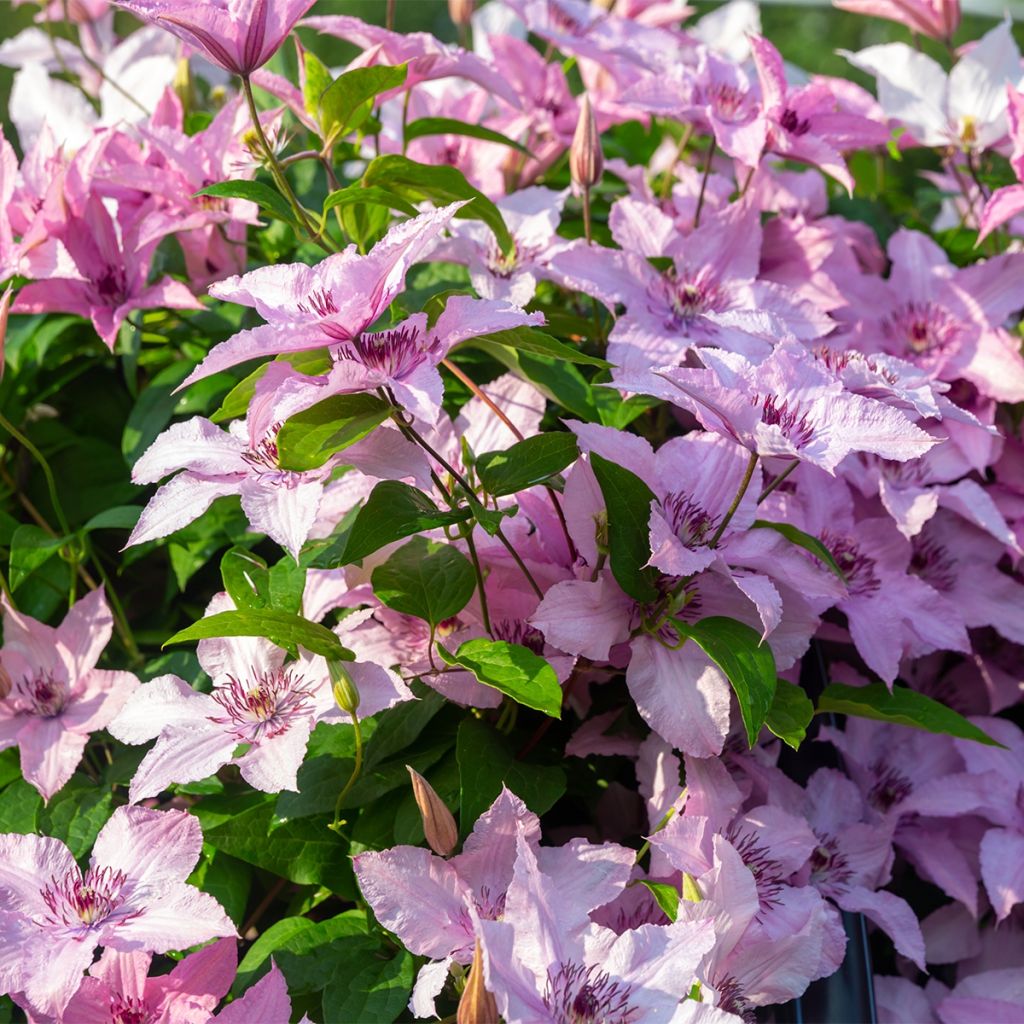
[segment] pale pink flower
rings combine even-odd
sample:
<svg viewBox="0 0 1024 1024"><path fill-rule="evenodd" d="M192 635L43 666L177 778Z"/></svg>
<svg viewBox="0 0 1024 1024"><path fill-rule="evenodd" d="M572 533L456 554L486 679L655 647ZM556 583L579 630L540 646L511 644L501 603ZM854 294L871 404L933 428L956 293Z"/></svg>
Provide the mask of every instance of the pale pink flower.
<svg viewBox="0 0 1024 1024"><path fill-rule="evenodd" d="M992 193L986 203L979 224L979 243L992 231L1024 210L1024 96L1012 84L1007 87L1008 97L1007 109L1012 147L1010 162L1018 180L1018 184L1001 187Z"/></svg>
<svg viewBox="0 0 1024 1024"><path fill-rule="evenodd" d="M113 0L120 6L144 20L153 22L202 51L210 60L232 73L246 77L269 60L301 17L309 10L315 0L151 0Z"/></svg>
<svg viewBox="0 0 1024 1024"><path fill-rule="evenodd" d="M108 725L140 682L129 672L98 669L94 666L111 636L113 620L101 587L75 603L59 627L53 628L15 610L6 597L0 599L3 609L4 643L0 653L0 666L13 683L10 693L0 701L0 749L17 745L20 749L22 775L48 800L64 786L80 762L90 735Z"/></svg>
<svg viewBox="0 0 1024 1024"><path fill-rule="evenodd" d="M291 1001L288 994L286 979L272 958L270 971L238 998L227 1005L212 1018L220 1024L291 1024ZM308 1017L304 1015L299 1024L310 1024Z"/></svg>
<svg viewBox="0 0 1024 1024"><path fill-rule="evenodd" d="M0 959L0 991L23 994L30 1006L53 1016L62 1012L81 984L83 972L91 965L96 946L122 952L163 952L187 948L212 938L237 934L234 926L216 899L185 882L201 854L202 833L197 819L183 811L164 812L135 807L120 807L114 812L97 837L87 871L82 871L62 841L36 835L0 834L0 932L7 955Z"/></svg>
<svg viewBox="0 0 1024 1024"><path fill-rule="evenodd" d="M833 0L833 5L839 9L898 22L910 28L912 32L919 33L941 40L950 40L959 26L961 14L959 0Z"/></svg>

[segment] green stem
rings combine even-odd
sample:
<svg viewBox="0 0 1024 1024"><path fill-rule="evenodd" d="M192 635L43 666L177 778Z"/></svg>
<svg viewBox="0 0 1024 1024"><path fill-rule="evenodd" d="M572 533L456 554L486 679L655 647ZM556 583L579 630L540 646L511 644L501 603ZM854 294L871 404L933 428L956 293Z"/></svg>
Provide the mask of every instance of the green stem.
<svg viewBox="0 0 1024 1024"><path fill-rule="evenodd" d="M799 461L795 460L789 465L768 484L760 494L757 500L758 506L778 487L793 473L799 464Z"/></svg>
<svg viewBox="0 0 1024 1024"><path fill-rule="evenodd" d="M734 516L748 488L758 461L759 456L755 453L751 453L743 479L733 501L709 543L708 547L715 549L729 523Z"/></svg>
<svg viewBox="0 0 1024 1024"><path fill-rule="evenodd" d="M676 165L680 162L694 130L692 124L687 124L683 131L673 160L665 175L660 190L660 198L666 200L671 196L673 184L675 180L674 172Z"/></svg>
<svg viewBox="0 0 1024 1024"><path fill-rule="evenodd" d="M583 213L585 238L589 246L593 244L591 213L591 199L589 186L583 186L583 201L582 205Z"/></svg>
<svg viewBox="0 0 1024 1024"><path fill-rule="evenodd" d="M701 182L694 218L694 229L699 228L701 214L705 199L707 185L711 170L713 160L716 150L716 139L712 136L711 143L708 149L706 162Z"/></svg>
<svg viewBox="0 0 1024 1024"><path fill-rule="evenodd" d="M485 588L485 582L480 562L472 534L472 525L464 524L460 532L466 544L477 580L477 587L480 598L481 614L484 628L488 635L493 637L493 634Z"/></svg>
<svg viewBox="0 0 1024 1024"><path fill-rule="evenodd" d="M676 813L676 808L675 804L682 800L688 790L684 787L679 797L663 816L652 833L652 836L663 830ZM642 858L649 851L650 845L650 837L648 837L637 852L635 860L638 864Z"/></svg>
<svg viewBox="0 0 1024 1024"><path fill-rule="evenodd" d="M272 175L279 190L289 203L298 221L312 241L330 255L334 250L325 242L320 233L315 230L305 211L299 202L281 166L273 152L262 126L249 78L243 75L241 79L252 123Z"/></svg>
<svg viewBox="0 0 1024 1024"><path fill-rule="evenodd" d="M348 780L336 800L333 822L327 827L337 833L346 822L340 818L343 802L361 774L363 761L363 742L360 722L356 712L351 712L355 748L353 769Z"/></svg>
<svg viewBox="0 0 1024 1024"><path fill-rule="evenodd" d="M0 427L4 430L30 453L40 466L45 478L50 499L62 531L65 537L71 534L71 530L58 497L55 479L48 462L39 449L0 412Z"/></svg>

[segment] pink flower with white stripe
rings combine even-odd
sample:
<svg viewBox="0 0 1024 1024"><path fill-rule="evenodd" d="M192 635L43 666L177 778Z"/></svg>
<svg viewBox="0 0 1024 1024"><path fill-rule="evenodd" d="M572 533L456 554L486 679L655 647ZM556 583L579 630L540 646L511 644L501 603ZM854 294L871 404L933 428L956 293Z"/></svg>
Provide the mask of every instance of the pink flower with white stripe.
<svg viewBox="0 0 1024 1024"><path fill-rule="evenodd" d="M23 993L28 1004L45 1014L59 1015L82 983L82 973L91 965L96 946L124 952L137 951L162 953L199 944L215 937L236 935L235 928L218 901L185 882L201 853L202 835L198 820L183 811L161 811L123 806L115 811L95 841L88 869L83 872L66 846L56 839L34 835L0 834L0 935L6 955L0 957L0 993Z"/></svg>

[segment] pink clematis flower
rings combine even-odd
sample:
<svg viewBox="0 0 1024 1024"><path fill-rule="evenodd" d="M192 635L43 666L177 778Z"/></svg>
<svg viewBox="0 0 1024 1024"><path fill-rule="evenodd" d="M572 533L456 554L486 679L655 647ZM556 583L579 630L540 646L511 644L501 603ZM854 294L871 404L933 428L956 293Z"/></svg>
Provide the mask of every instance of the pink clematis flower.
<svg viewBox="0 0 1024 1024"><path fill-rule="evenodd" d="M167 307L179 309L202 309L201 305L185 284L166 276L154 284L147 284L152 256L157 244L156 239L141 248L136 244L135 225L127 229L110 215L99 196L90 194L80 214L69 217L61 232L61 239L69 252L79 276L75 278L61 276L64 268L56 268L46 280L38 280L21 289L12 308L13 312L36 313L60 311L89 317L104 344L112 351L121 325L131 311Z"/></svg>
<svg viewBox="0 0 1024 1024"><path fill-rule="evenodd" d="M578 906L565 923L567 929L585 926L587 912L612 899L628 880L635 857L633 851L611 845L594 845L577 839L562 847L539 847L540 831L538 819L517 796L504 788L493 804L477 821L460 854L445 860L419 847L400 846L386 851L358 854L352 862L361 890L381 924L397 934L409 950L437 961L422 968L412 1004L418 1015L429 1017L452 962L469 964L481 922L500 919L506 909L506 894L513 879L518 848L529 847L562 889Z"/></svg>
<svg viewBox="0 0 1024 1024"><path fill-rule="evenodd" d="M114 0L118 5L140 18L160 26L201 51L212 61L229 72L246 77L269 60L298 21L313 4L313 0L150 0Z"/></svg>
<svg viewBox="0 0 1024 1024"><path fill-rule="evenodd" d="M844 280L853 326L846 334L854 347L868 353L888 353L910 362L940 381L968 380L985 396L1002 401L1015 402L1024 398L1024 359L1003 324L1024 302L1022 276L1024 253L1007 253L957 269L942 249L926 235L902 228L894 234L887 245L892 268L887 281L868 276Z"/></svg>
<svg viewBox="0 0 1024 1024"><path fill-rule="evenodd" d="M980 220L978 242L1007 221L1024 211L1024 95L1011 84L1007 87L1008 97L1007 109L1012 147L1010 162L1019 184L1000 187L988 198Z"/></svg>
<svg viewBox="0 0 1024 1024"><path fill-rule="evenodd" d="M658 370L639 381L637 387L691 411L707 430L727 436L755 454L808 462L833 475L840 462L853 451L870 452L898 462L918 457L939 442L913 423L904 412L878 401L847 391L834 375L816 364L812 355L801 346L784 342L758 366L735 354L711 349L700 352L707 369L674 368ZM632 380L628 379L619 385L628 388ZM660 378L663 384L650 383Z"/></svg>
<svg viewBox="0 0 1024 1024"><path fill-rule="evenodd" d="M286 979L272 958L270 971L238 998L234 1000L213 1016L212 1020L224 1024L288 1024L291 1020L291 1001L289 997ZM311 1024L308 1017L304 1015L299 1024Z"/></svg>
<svg viewBox="0 0 1024 1024"><path fill-rule="evenodd" d="M22 775L48 800L64 786L81 760L90 734L106 727L140 683L130 672L102 670L94 667L112 632L112 617L101 588L78 601L56 629L20 613L11 606L6 596L0 600L3 609L4 643L0 653L0 667L12 684L10 693L0 701L0 749L19 745Z"/></svg>
<svg viewBox="0 0 1024 1024"><path fill-rule="evenodd" d="M406 273L413 264L424 259L435 246L440 235L464 203L454 203L396 225L365 256L358 254L355 244L311 267L305 264L265 266L241 276L226 279L209 289L214 298L254 307L267 323L240 333L217 345L185 381L182 387L250 359L347 343L358 343L362 333L380 317L403 287Z"/></svg>
<svg viewBox="0 0 1024 1024"><path fill-rule="evenodd" d="M832 321L782 286L758 280L761 233L758 211L749 203L738 203L705 220L698 229L685 236L679 233L671 217L652 206L637 212L637 223L631 223L628 209L617 220L622 239L649 240L643 249L611 250L577 241L549 260L548 277L593 296L612 309L621 302L627 309L617 320L609 338L608 359L617 366L616 383L627 390L641 390L642 371L681 363L693 347L715 346L759 361L769 355L775 342L782 338L813 340L830 331ZM663 255L672 258L672 269L661 273L649 264L648 257ZM662 240L660 252L653 249Z"/></svg>
<svg viewBox="0 0 1024 1024"><path fill-rule="evenodd" d="M898 22L910 28L912 32L919 33L941 40L951 40L960 23L961 13L959 0L833 0L833 5L839 9Z"/></svg>
<svg viewBox="0 0 1024 1024"><path fill-rule="evenodd" d="M207 777L226 764L235 762L249 785L266 792L297 789L297 772L305 754L308 737L318 720L342 720L330 690L328 669L323 657L304 655L297 661L285 664L285 651L262 638L222 638L199 641L199 663L214 681L210 694L199 693L175 675L161 676L140 687L109 727L116 739L133 744L158 740L137 769L128 795L132 803L159 794L172 783L194 782ZM398 676L373 662L354 661L345 666L360 695L359 715L366 717L413 696ZM206 614L234 609L231 600L224 593L212 599ZM347 620L366 618L358 612L346 618L345 631L352 631L356 624ZM248 745L244 754L234 756L239 744Z"/></svg>
<svg viewBox="0 0 1024 1024"><path fill-rule="evenodd" d="M151 1021L155 1024L203 1024L213 1018L213 1011L231 986L237 966L237 947L234 938L223 938L183 958L168 974L148 977L152 954L148 952L124 952L109 948L92 967L63 1013L57 1018L32 1015L33 1024L71 1024L131 1024L135 1021Z"/></svg>
<svg viewBox="0 0 1024 1024"><path fill-rule="evenodd" d="M715 940L709 922L681 922L665 926L648 924L620 933L590 923L587 915L601 895L577 884L567 885L551 874L535 848L520 833L516 838L515 864L501 919L480 921L487 987L494 995L502 1018L512 1024L572 1021L582 1024L600 1024L607 1021L652 1022L669 1020L696 980L699 964Z"/></svg>
<svg viewBox="0 0 1024 1024"><path fill-rule="evenodd" d="M763 115L767 122L766 149L788 159L801 161L818 167L841 183L852 194L854 182L842 156L844 150L882 145L890 135L884 126L857 114L840 111L836 97L824 82L817 82L792 90L788 86L782 59L777 49L763 37L757 36L750 41L761 87Z"/></svg>
<svg viewBox="0 0 1024 1024"><path fill-rule="evenodd" d="M22 993L30 1006L52 1016L61 1013L82 983L82 972L91 965L96 946L123 952L137 951L163 953L236 933L234 926L216 899L185 883L200 855L203 837L197 819L181 810L164 812L135 807L116 809L95 841L88 870L82 871L65 845L56 839L32 835L5 834L0 837L0 932L7 955L0 959L0 992Z"/></svg>

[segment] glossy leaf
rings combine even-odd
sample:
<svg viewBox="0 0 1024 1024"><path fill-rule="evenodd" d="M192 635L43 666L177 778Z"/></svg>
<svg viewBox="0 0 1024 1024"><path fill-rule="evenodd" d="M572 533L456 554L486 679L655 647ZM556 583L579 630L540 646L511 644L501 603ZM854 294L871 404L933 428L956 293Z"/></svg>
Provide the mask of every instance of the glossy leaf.
<svg viewBox="0 0 1024 1024"><path fill-rule="evenodd" d="M277 435L278 461L283 470L306 471L322 467L333 455L367 436L390 415L388 404L372 394L357 393L330 397L287 419Z"/></svg>
<svg viewBox="0 0 1024 1024"><path fill-rule="evenodd" d="M469 559L453 546L429 541L422 537L416 537L392 554L387 561L373 570L371 578L375 595L387 606L397 611L423 619L434 628L444 620L454 616L463 609L472 597L477 585L475 573Z"/></svg>
<svg viewBox="0 0 1024 1024"><path fill-rule="evenodd" d="M640 602L651 602L659 596L653 583L654 571L646 566L651 557L649 524L651 503L656 497L645 482L628 470L591 452L590 463L605 500L607 515L609 561L612 572L622 590Z"/></svg>
<svg viewBox="0 0 1024 1024"><path fill-rule="evenodd" d="M312 653L339 660L353 660L354 655L342 645L336 634L324 626L305 619L298 615L276 610L275 609L226 611L207 616L175 634L162 646L215 637L246 636L263 637L289 651L301 646Z"/></svg>
<svg viewBox="0 0 1024 1024"><path fill-rule="evenodd" d="M749 745L753 747L772 707L777 687L777 674L774 657L770 647L762 642L757 631L749 626L734 619L722 616L711 616L692 624L674 622L680 637L692 639L727 676L735 692L747 734Z"/></svg>
<svg viewBox="0 0 1024 1024"><path fill-rule="evenodd" d="M806 738L806 730L814 714L814 706L801 687L778 678L775 693L765 724L772 733L796 750Z"/></svg>
<svg viewBox="0 0 1024 1024"><path fill-rule="evenodd" d="M400 86L406 81L407 65L403 64L395 66L381 65L356 68L339 75L319 98L319 117L325 140L329 141L358 129L367 119L372 111L373 101L376 96Z"/></svg>
<svg viewBox="0 0 1024 1024"><path fill-rule="evenodd" d="M521 326L507 330L479 336L469 339L461 344L470 347L483 348L486 352L494 345L506 346L519 352L549 357L570 363L607 368L611 365L602 359L583 352L578 348L564 343L535 328L527 326Z"/></svg>
<svg viewBox="0 0 1024 1024"><path fill-rule="evenodd" d="M359 512L350 530L344 553L345 563L358 561L390 543L421 532L462 522L471 517L468 509L453 512L439 510L428 496L414 487L398 481L382 481L376 485Z"/></svg>
<svg viewBox="0 0 1024 1024"><path fill-rule="evenodd" d="M478 638L464 642L454 654L442 646L437 646L442 658L448 665L457 665L467 669L483 684L498 690L524 706L535 709L555 718L561 718L562 689L554 670L546 660L523 646L505 641Z"/></svg>
<svg viewBox="0 0 1024 1024"><path fill-rule="evenodd" d="M642 878L641 883L651 892L664 914L673 922L677 920L680 897L678 889L674 886L666 883L649 881Z"/></svg>
<svg viewBox="0 0 1024 1024"><path fill-rule="evenodd" d="M579 456L575 435L567 432L551 432L528 437L505 450L487 452L477 456L476 469L480 481L491 496L503 496L512 494L546 480L565 469Z"/></svg>
<svg viewBox="0 0 1024 1024"><path fill-rule="evenodd" d="M454 135L465 136L495 143L512 148L529 158L533 156L526 147L501 133L482 126L447 117L424 117L410 122L405 126L404 135L406 142L423 137L439 135Z"/></svg>
<svg viewBox="0 0 1024 1024"><path fill-rule="evenodd" d="M884 683L879 682L857 687L835 683L829 684L818 699L817 713L837 713L897 724L993 746L1002 745L953 709L923 694L903 686L895 686L890 693Z"/></svg>
<svg viewBox="0 0 1024 1024"><path fill-rule="evenodd" d="M287 200L273 188L261 182L253 180L238 180L215 183L201 189L194 194L196 197L209 196L220 198L236 198L254 202L264 210L273 214L281 220L294 226L295 222L293 212Z"/></svg>
<svg viewBox="0 0 1024 1024"><path fill-rule="evenodd" d="M821 540L787 523L772 522L764 520L756 520L753 524L753 528L765 528L774 530L787 539L791 543L804 549L813 555L822 562L845 584L847 580L831 552Z"/></svg>

